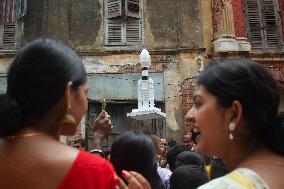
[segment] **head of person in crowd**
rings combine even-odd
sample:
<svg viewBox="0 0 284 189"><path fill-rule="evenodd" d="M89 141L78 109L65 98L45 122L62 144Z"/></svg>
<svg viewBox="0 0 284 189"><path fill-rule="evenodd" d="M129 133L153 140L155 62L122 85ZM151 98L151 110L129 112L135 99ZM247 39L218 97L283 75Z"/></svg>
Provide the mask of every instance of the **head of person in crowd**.
<svg viewBox="0 0 284 189"><path fill-rule="evenodd" d="M206 171L202 167L194 165L183 165L181 166L176 168L173 172L170 179L170 189L195 189L201 185L202 185L208 182L209 180Z"/></svg>
<svg viewBox="0 0 284 189"><path fill-rule="evenodd" d="M159 163L164 157L165 157L167 149L167 145L168 146L165 139L162 139L156 135L150 135L150 136L156 147L157 157L158 155L157 159Z"/></svg>
<svg viewBox="0 0 284 189"><path fill-rule="evenodd" d="M152 140L155 145L157 154L158 156L162 157L162 156L164 152L164 150L161 145L161 138L156 135L150 135L150 136Z"/></svg>
<svg viewBox="0 0 284 189"><path fill-rule="evenodd" d="M1 118L0 137L6 137L28 128L40 131L58 138L60 134L71 135L75 134L82 118L85 114L87 110L87 93L88 87L86 81L86 72L82 62L75 52L62 42L58 40L47 38L35 40L27 45L23 49L19 50L9 69L7 79L7 93L0 95L0 108Z"/></svg>
<svg viewBox="0 0 284 189"><path fill-rule="evenodd" d="M169 168L172 172L176 167L176 157L182 152L189 150L185 145L175 145L175 146L169 149L166 155L166 157L169 167Z"/></svg>
<svg viewBox="0 0 284 189"><path fill-rule="evenodd" d="M105 159L110 160L110 158L111 150L108 148L102 148L102 153L103 151L104 157Z"/></svg>
<svg viewBox="0 0 284 189"><path fill-rule="evenodd" d="M177 168L183 165L194 165L205 168L205 160L203 156L197 152L193 151L188 150L190 151L185 151L178 154L176 158L175 167Z"/></svg>
<svg viewBox="0 0 284 189"><path fill-rule="evenodd" d="M166 152L167 151L169 146L166 139L165 138L161 138L160 142L161 141L160 147L164 149L164 152ZM165 155L166 154L164 154L164 155Z"/></svg>
<svg viewBox="0 0 284 189"><path fill-rule="evenodd" d="M175 140L171 139L168 143L169 148L171 148L177 145L177 142Z"/></svg>
<svg viewBox="0 0 284 189"><path fill-rule="evenodd" d="M156 151L155 145L150 137L140 132L129 131L116 138L114 141L111 148L111 155L110 160L114 167L118 175L121 175L121 170L132 170L137 172L144 176L150 183L153 189L158 189L163 188L163 184L157 172Z"/></svg>
<svg viewBox="0 0 284 189"><path fill-rule="evenodd" d="M185 117L187 124L194 128L195 135L194 140L196 144L196 149L203 154L216 156L226 161L230 170L234 169L243 161L250 157L254 157L251 152L268 149L284 155L284 149L283 142L283 127L275 122L279 103L279 90L277 82L265 68L258 64L250 60L244 59L225 59L220 61L211 63L209 67L198 76L197 83L197 87L193 99L193 106L188 112Z"/></svg>

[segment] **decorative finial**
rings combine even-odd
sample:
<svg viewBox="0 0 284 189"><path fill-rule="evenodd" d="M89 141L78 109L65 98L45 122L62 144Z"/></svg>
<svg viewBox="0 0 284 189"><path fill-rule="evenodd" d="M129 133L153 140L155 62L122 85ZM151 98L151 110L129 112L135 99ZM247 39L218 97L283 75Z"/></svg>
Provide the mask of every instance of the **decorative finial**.
<svg viewBox="0 0 284 189"><path fill-rule="evenodd" d="M151 59L149 53L146 49L143 49L141 53L140 54L140 61L141 67L145 67L149 68L151 65Z"/></svg>

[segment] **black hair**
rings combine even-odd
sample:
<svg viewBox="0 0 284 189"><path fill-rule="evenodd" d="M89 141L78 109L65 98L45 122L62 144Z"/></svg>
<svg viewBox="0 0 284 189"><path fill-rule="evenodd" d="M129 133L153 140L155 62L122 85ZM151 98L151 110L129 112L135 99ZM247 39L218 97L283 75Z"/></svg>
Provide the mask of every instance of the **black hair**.
<svg viewBox="0 0 284 189"><path fill-rule="evenodd" d="M185 145L175 145L174 147L170 148L166 155L166 158L169 165L170 170L173 171L176 167L176 157L182 152L189 150Z"/></svg>
<svg viewBox="0 0 284 189"><path fill-rule="evenodd" d="M193 151L184 151L177 155L175 164L176 168L177 168L183 165L194 165L205 168L205 160L203 156L197 152Z"/></svg>
<svg viewBox="0 0 284 189"><path fill-rule="evenodd" d="M163 184L159 176L157 171L156 154L155 145L150 137L140 132L129 131L116 138L114 141L111 148L111 156L110 160L113 165L115 169L117 174L121 176L121 170L134 171L138 172L141 174L148 180L151 185L152 189L158 189L163 188Z"/></svg>
<svg viewBox="0 0 284 189"><path fill-rule="evenodd" d="M195 189L209 181L209 179L205 170L205 169L198 166L192 165L184 165L175 169L172 174L170 178L170 189Z"/></svg>
<svg viewBox="0 0 284 189"><path fill-rule="evenodd" d="M59 100L63 96L65 87L70 80L74 84L72 85L73 89L77 89L78 87L86 82L86 72L82 62L78 56L72 49L62 42L58 40L49 38L41 38L33 41L28 44L17 53L9 69L7 79L7 93L0 96L0 113L1 120L0 137L4 137L14 133L22 129L23 121L32 118L39 118L47 113Z"/></svg>
<svg viewBox="0 0 284 189"><path fill-rule="evenodd" d="M168 143L169 147L171 148L177 145L177 142L175 140L171 139Z"/></svg>
<svg viewBox="0 0 284 189"><path fill-rule="evenodd" d="M103 151L104 158L107 159L107 157L111 154L111 150L108 148L104 148L100 149Z"/></svg>
<svg viewBox="0 0 284 189"><path fill-rule="evenodd" d="M280 93L277 82L269 72L261 65L247 59L237 59L225 59L218 62L212 62L210 67L200 74L197 80L198 85L202 85L212 94L216 96L218 104L223 107L230 107L235 99L240 102L243 108L243 115L249 128L255 136L263 141L271 147L274 151L284 154L284 146L282 145L283 141L284 127L279 124L276 124L276 119L280 98ZM278 136L281 137L281 142L276 142L277 133L281 133L283 134Z"/></svg>

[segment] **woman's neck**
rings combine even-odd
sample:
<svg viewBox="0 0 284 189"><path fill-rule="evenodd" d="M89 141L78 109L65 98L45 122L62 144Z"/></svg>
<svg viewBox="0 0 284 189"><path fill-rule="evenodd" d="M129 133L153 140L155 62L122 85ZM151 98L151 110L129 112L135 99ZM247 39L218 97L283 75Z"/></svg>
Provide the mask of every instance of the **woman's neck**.
<svg viewBox="0 0 284 189"><path fill-rule="evenodd" d="M39 132L53 137L54 138L59 139L59 127L58 122L50 120L45 119L39 120L38 120L32 119L34 120L29 120L25 122L24 123L24 129L20 132Z"/></svg>
<svg viewBox="0 0 284 189"><path fill-rule="evenodd" d="M256 153L265 149L266 149L266 146L262 143L258 141L254 140L250 140L247 144L237 144L233 147L232 145L231 149L232 149L229 154L228 152L226 159L226 162L228 165L229 170L232 170L236 168L241 164L252 156Z"/></svg>

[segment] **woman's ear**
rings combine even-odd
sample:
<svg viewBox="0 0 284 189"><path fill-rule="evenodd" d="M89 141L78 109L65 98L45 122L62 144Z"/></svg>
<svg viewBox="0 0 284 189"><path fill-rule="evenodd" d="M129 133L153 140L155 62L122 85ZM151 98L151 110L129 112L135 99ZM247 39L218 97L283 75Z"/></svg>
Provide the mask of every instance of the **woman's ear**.
<svg viewBox="0 0 284 189"><path fill-rule="evenodd" d="M66 106L66 110L69 110L70 109L72 105L71 100L72 102L71 97L71 92L73 83L70 81L69 81L65 87L64 97L64 101Z"/></svg>
<svg viewBox="0 0 284 189"><path fill-rule="evenodd" d="M233 100L232 106L232 110L233 116L231 121L233 121L237 127L241 122L242 120L241 121L243 113L243 109L242 105L239 101L235 100L234 102Z"/></svg>

